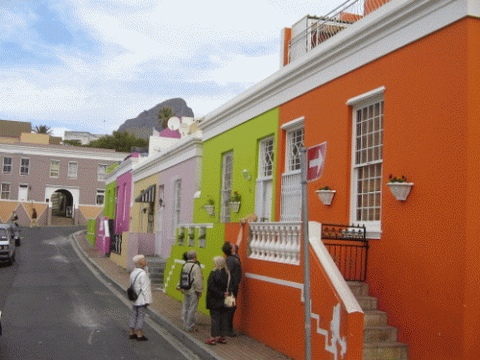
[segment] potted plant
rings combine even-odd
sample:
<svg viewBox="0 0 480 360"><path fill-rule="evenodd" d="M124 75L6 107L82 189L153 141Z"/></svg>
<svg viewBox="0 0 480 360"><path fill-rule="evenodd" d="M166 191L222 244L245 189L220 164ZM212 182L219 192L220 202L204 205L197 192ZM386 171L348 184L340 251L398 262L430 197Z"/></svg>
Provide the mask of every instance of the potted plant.
<svg viewBox="0 0 480 360"><path fill-rule="evenodd" d="M238 212L240 207L241 201L241 195L236 191L234 191L229 201L229 206L232 211L237 212Z"/></svg>
<svg viewBox="0 0 480 360"><path fill-rule="evenodd" d="M394 177L391 173L389 176L389 180L387 184L391 192L398 201L405 201L409 195L409 194L414 183L408 182L406 176L402 175L401 177Z"/></svg>
<svg viewBox="0 0 480 360"><path fill-rule="evenodd" d="M215 216L214 203L213 199L209 198L208 197L207 201L203 207L207 213L211 216Z"/></svg>
<svg viewBox="0 0 480 360"><path fill-rule="evenodd" d="M195 231L192 227L192 230L191 228L188 234L189 242L189 244L188 245L192 247L194 246Z"/></svg>
<svg viewBox="0 0 480 360"><path fill-rule="evenodd" d="M316 190L317 195L324 205L331 205L333 199L336 192L335 190L331 190L328 186L324 186Z"/></svg>

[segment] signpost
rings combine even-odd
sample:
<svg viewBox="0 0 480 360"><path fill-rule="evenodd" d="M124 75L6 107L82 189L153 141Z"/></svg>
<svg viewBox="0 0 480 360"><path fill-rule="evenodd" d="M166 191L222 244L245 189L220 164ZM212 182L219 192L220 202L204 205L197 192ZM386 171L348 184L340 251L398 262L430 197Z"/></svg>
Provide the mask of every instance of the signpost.
<svg viewBox="0 0 480 360"><path fill-rule="evenodd" d="M303 147L301 150L301 176L302 198L302 213L301 211L303 230L303 248L304 270L304 293L305 315L305 360L311 360L311 307L310 284L309 245L308 222L308 206L307 183L315 180L321 177L324 167L327 142L308 148Z"/></svg>

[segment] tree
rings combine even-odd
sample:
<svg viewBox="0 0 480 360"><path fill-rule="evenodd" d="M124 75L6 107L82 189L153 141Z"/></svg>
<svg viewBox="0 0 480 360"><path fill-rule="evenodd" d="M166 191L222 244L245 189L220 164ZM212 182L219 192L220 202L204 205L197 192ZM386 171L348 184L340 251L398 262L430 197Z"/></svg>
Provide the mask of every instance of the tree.
<svg viewBox="0 0 480 360"><path fill-rule="evenodd" d="M33 130L35 133L42 134L46 134L51 135L53 132L51 128L45 125L37 125L39 126L35 126Z"/></svg>
<svg viewBox="0 0 480 360"><path fill-rule="evenodd" d="M159 123L164 129L167 128L168 124L168 120L172 117L176 116L176 115L172 107L168 106L165 106L160 109L158 114L157 116L159 120Z"/></svg>
<svg viewBox="0 0 480 360"><path fill-rule="evenodd" d="M100 138L96 140L91 141L88 145L88 147L98 148L113 149L118 152L131 152L131 147L148 147L148 141L144 139L138 138L134 135L127 132L122 132L114 131L112 135L107 135Z"/></svg>

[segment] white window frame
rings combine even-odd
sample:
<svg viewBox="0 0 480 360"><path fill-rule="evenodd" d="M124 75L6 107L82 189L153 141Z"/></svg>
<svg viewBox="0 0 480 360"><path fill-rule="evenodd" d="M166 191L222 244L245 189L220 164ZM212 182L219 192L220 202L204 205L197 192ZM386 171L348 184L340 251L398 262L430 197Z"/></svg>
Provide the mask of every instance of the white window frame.
<svg viewBox="0 0 480 360"><path fill-rule="evenodd" d="M50 160L50 177L53 178L58 178L60 173L60 160L57 160L54 159ZM56 166L54 165L55 163L56 165Z"/></svg>
<svg viewBox="0 0 480 360"><path fill-rule="evenodd" d="M98 164L97 171L97 180L100 181L105 181L108 165L104 164Z"/></svg>
<svg viewBox="0 0 480 360"><path fill-rule="evenodd" d="M100 205L100 206L105 204L105 189L98 189L96 190L95 203L96 205Z"/></svg>
<svg viewBox="0 0 480 360"><path fill-rule="evenodd" d="M68 161L68 168L67 175L69 179L77 179L78 173L78 162L74 161L70 161L69 163Z"/></svg>
<svg viewBox="0 0 480 360"><path fill-rule="evenodd" d="M304 143L304 117L300 117L283 125L281 128L286 132L285 137L286 137L285 146L285 163L284 172L282 175L281 202L280 211L280 221L301 221L301 163L296 161L291 160L295 157L293 155L294 143L292 142L294 134L298 135L298 130L303 130L302 141L302 147ZM300 153L296 154L296 155L300 161ZM299 151L298 147L295 151Z"/></svg>
<svg viewBox="0 0 480 360"><path fill-rule="evenodd" d="M270 136L259 141L258 169L257 173L255 197L255 210L260 222L272 221L272 209L271 211L273 194L273 176L275 163L274 154L275 154L274 147L275 145L274 136Z"/></svg>
<svg viewBox="0 0 480 360"><path fill-rule="evenodd" d="M4 200L8 200L10 199L11 191L11 183L3 182L0 185L0 199ZM8 189L5 189L6 188Z"/></svg>
<svg viewBox="0 0 480 360"><path fill-rule="evenodd" d="M177 178L173 180L173 197L174 205L173 203L172 225L172 233L175 238L176 233L176 229L179 224L180 224L181 216L181 196L182 180L179 178Z"/></svg>
<svg viewBox="0 0 480 360"><path fill-rule="evenodd" d="M21 158L20 161L20 173L19 171L20 176L27 176L29 175L30 163L30 158Z"/></svg>
<svg viewBox="0 0 480 360"><path fill-rule="evenodd" d="M233 170L234 154L232 149L222 155L222 181L221 194L220 223L226 223L230 222L230 207L228 203L230 199L232 194L233 176Z"/></svg>
<svg viewBox="0 0 480 360"><path fill-rule="evenodd" d="M352 132L351 181L350 218L351 223L366 225L367 237L373 239L381 239L381 214L382 192L383 150L384 108L384 96L385 86L374 90L351 99L347 101L347 105L352 107ZM373 113L373 118L369 118L371 114L367 114L367 121L357 125L358 115L358 111L368 110L371 106L375 107L378 104L381 108L379 118ZM360 141L359 145L361 152L357 152L357 142ZM373 220L364 219L366 217L373 217ZM358 130L362 131L367 133L358 134ZM359 185L363 190L359 193ZM361 213L362 219L357 217Z"/></svg>
<svg viewBox="0 0 480 360"><path fill-rule="evenodd" d="M3 175L4 174L11 174L13 166L13 158L11 157L3 157L2 168ZM8 162L5 160L9 160L9 164L5 163ZM9 170L6 170L7 169Z"/></svg>

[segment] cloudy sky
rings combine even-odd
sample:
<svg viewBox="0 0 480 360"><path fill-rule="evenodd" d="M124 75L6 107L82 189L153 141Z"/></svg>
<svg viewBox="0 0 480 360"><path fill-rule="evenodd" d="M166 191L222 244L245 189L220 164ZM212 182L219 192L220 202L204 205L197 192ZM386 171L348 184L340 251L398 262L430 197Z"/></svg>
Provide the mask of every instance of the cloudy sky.
<svg viewBox="0 0 480 360"><path fill-rule="evenodd" d="M278 70L280 34L282 28L289 27L306 15L325 15L345 0L245 0L238 2L210 0L205 1L151 0L0 0L0 119L32 122L32 126L45 125L55 129L58 136L63 129L96 133L112 133L127 119L136 117L140 112L173 97L184 98L197 117L205 115Z"/></svg>

